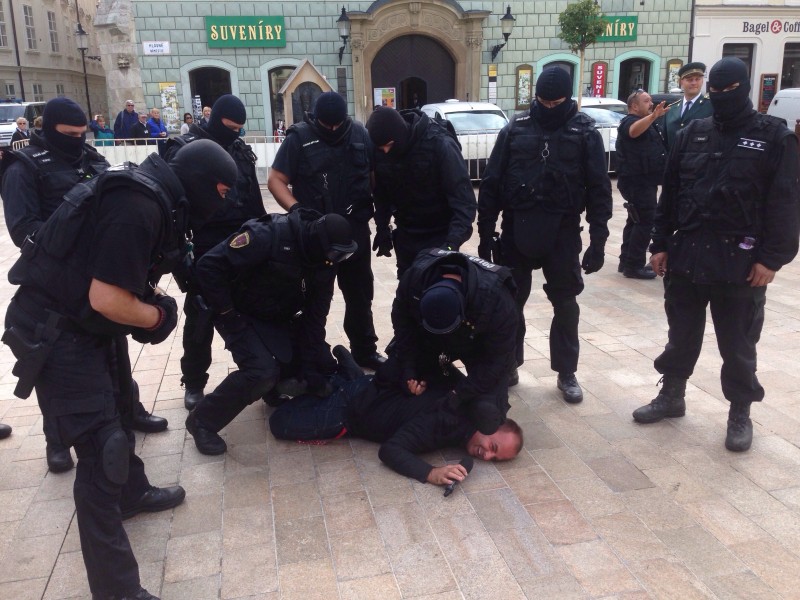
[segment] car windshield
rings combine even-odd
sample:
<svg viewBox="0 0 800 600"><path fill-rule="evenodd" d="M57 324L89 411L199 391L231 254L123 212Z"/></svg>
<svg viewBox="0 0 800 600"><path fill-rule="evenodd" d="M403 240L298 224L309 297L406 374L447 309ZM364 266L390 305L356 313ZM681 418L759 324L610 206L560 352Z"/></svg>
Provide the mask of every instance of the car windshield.
<svg viewBox="0 0 800 600"><path fill-rule="evenodd" d="M625 107L611 106L605 107L582 107L581 111L595 120L596 126L601 127L617 127L626 114L616 111Z"/></svg>
<svg viewBox="0 0 800 600"><path fill-rule="evenodd" d="M4 106L0 106L0 122L13 122L19 117L24 116L24 106L20 105L8 105Z"/></svg>
<svg viewBox="0 0 800 600"><path fill-rule="evenodd" d="M498 131L506 125L507 120L500 111L485 111L451 112L446 113L446 118L451 121L457 133L480 131Z"/></svg>

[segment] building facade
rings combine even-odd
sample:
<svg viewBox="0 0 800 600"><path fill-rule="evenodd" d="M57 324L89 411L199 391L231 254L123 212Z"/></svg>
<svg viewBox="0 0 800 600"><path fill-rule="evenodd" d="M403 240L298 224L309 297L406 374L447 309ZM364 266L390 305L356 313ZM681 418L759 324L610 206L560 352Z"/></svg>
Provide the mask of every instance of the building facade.
<svg viewBox="0 0 800 600"><path fill-rule="evenodd" d="M93 26L95 3L89 0L0 0L0 98L4 101L45 101L58 96L71 97L89 112L85 87L88 81L90 105L95 113L106 112L107 105L106 84ZM75 33L79 22L88 35L89 44L86 53L86 80L84 74L81 53L78 49Z"/></svg>
<svg viewBox="0 0 800 600"><path fill-rule="evenodd" d="M734 0L723 1L697 0L693 52L694 57L710 64L724 56L737 56L747 64L750 71L752 91L751 96L755 107L765 113L774 94L782 88L800 87L800 0L749 0L745 2Z"/></svg>
<svg viewBox="0 0 800 600"><path fill-rule="evenodd" d="M578 94L578 59L558 37L558 17L568 4L567 0L485 1L432 0L425 2L402 0L300 2L197 2L136 0L131 3L135 24L135 52L130 52L131 72L141 74L140 91L149 107L174 103L171 113L193 112L227 92L240 96L249 109L248 133L272 132L282 120L287 126L299 118L319 92L334 88L348 98L350 113L363 122L377 103L403 108L453 98L494 102L510 113L528 108L537 74L545 67L556 64L572 72ZM677 69L687 60L691 14L690 0L601 0L607 23L606 35L586 51L583 93L625 99L634 88L663 92L675 85ZM337 23L345 7L351 29L345 44L339 36ZM500 21L508 10L516 21L505 46ZM134 97L139 90L118 86L120 95ZM118 8L124 1L101 2ZM107 62L113 68L117 60L112 54Z"/></svg>

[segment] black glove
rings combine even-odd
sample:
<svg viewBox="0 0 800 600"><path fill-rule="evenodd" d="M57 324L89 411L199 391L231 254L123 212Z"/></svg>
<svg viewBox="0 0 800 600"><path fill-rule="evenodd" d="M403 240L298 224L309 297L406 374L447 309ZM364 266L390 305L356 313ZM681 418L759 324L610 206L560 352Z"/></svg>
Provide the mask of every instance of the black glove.
<svg viewBox="0 0 800 600"><path fill-rule="evenodd" d="M178 307L175 299L169 296L161 294L156 294L146 300L145 303L155 306L159 310L160 316L158 323L153 328L135 328L131 335L134 340L143 344L157 344L165 340L176 327L178 320Z"/></svg>
<svg viewBox="0 0 800 600"><path fill-rule="evenodd" d="M388 227L377 230L374 238L372 247L373 251L376 251L376 256L381 257L381 256L390 257L392 256L391 251L393 247L392 240L391 231Z"/></svg>
<svg viewBox="0 0 800 600"><path fill-rule="evenodd" d="M459 245L451 242L446 242L440 246L440 249L448 251L457 252L459 251Z"/></svg>
<svg viewBox="0 0 800 600"><path fill-rule="evenodd" d="M481 236L478 247L478 256L482 259L487 261L492 262L492 258L493 236Z"/></svg>
<svg viewBox="0 0 800 600"><path fill-rule="evenodd" d="M604 242L591 242L584 254L581 265L586 275L599 271L602 267L604 263Z"/></svg>
<svg viewBox="0 0 800 600"><path fill-rule="evenodd" d="M218 314L214 321L215 326L221 334L230 333L237 333L243 330L247 327L248 323L247 318L233 308L223 313Z"/></svg>

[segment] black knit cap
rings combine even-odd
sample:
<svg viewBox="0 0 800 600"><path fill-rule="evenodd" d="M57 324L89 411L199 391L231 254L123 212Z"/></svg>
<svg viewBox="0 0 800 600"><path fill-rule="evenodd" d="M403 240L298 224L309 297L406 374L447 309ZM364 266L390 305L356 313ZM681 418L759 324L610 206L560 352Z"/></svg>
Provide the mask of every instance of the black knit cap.
<svg viewBox="0 0 800 600"><path fill-rule="evenodd" d="M451 279L443 279L424 290L421 297L419 306L423 327L432 334L447 334L456 330L464 320L464 296L459 283Z"/></svg>
<svg viewBox="0 0 800 600"><path fill-rule="evenodd" d="M227 94L220 97L213 105L211 114L209 119L209 123L220 122L222 118L226 118L238 124L245 124L247 119L247 115L245 107L239 98L231 94Z"/></svg>
<svg viewBox="0 0 800 600"><path fill-rule="evenodd" d="M746 87L748 94L750 89L750 80L746 64L738 58L734 57L725 57L713 65L709 73L708 85L720 91L721 90L735 83L739 83L741 88Z"/></svg>
<svg viewBox="0 0 800 600"><path fill-rule="evenodd" d="M346 102L342 96L336 92L332 91L328 91L321 94L317 99L314 107L313 112L317 119L330 126L337 125L343 122L347 116L347 107Z"/></svg>
<svg viewBox="0 0 800 600"><path fill-rule="evenodd" d="M392 108L386 107L377 107L367 121L366 126L372 141L376 146L383 146L392 141L402 145L405 143L410 133L409 126L398 111Z"/></svg>
<svg viewBox="0 0 800 600"><path fill-rule="evenodd" d="M61 124L75 126L82 126L87 125L87 118L82 108L75 102L68 98L60 97L49 100L45 106L43 113L43 129L45 133L49 131L54 131L57 124Z"/></svg>
<svg viewBox="0 0 800 600"><path fill-rule="evenodd" d="M567 71L559 67L548 67L543 70L536 81L536 96L545 100L551 101L565 98L569 99L572 97L573 85L572 78Z"/></svg>

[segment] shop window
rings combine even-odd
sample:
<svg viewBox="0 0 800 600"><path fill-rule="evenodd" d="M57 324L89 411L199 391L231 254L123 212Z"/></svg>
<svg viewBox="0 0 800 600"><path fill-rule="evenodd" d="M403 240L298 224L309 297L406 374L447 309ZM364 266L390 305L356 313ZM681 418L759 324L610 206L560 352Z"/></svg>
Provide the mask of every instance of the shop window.
<svg viewBox="0 0 800 600"><path fill-rule="evenodd" d="M780 85L780 89L800 87L800 43L786 43L784 51L783 68L782 68Z"/></svg>
<svg viewBox="0 0 800 600"><path fill-rule="evenodd" d="M296 67L292 66L282 66L270 70L268 75L269 81L270 102L272 111L272 128L276 142L282 141L287 126L284 108L283 98L278 98L278 92L283 86L294 71Z"/></svg>
<svg viewBox="0 0 800 600"><path fill-rule="evenodd" d="M530 65L521 65L516 68L516 110L524 110L529 107L533 99L533 67Z"/></svg>
<svg viewBox="0 0 800 600"><path fill-rule="evenodd" d="M743 61L747 67L749 76L752 81L752 69L754 48L754 44L734 43L725 43L723 47L722 57L736 57Z"/></svg>

